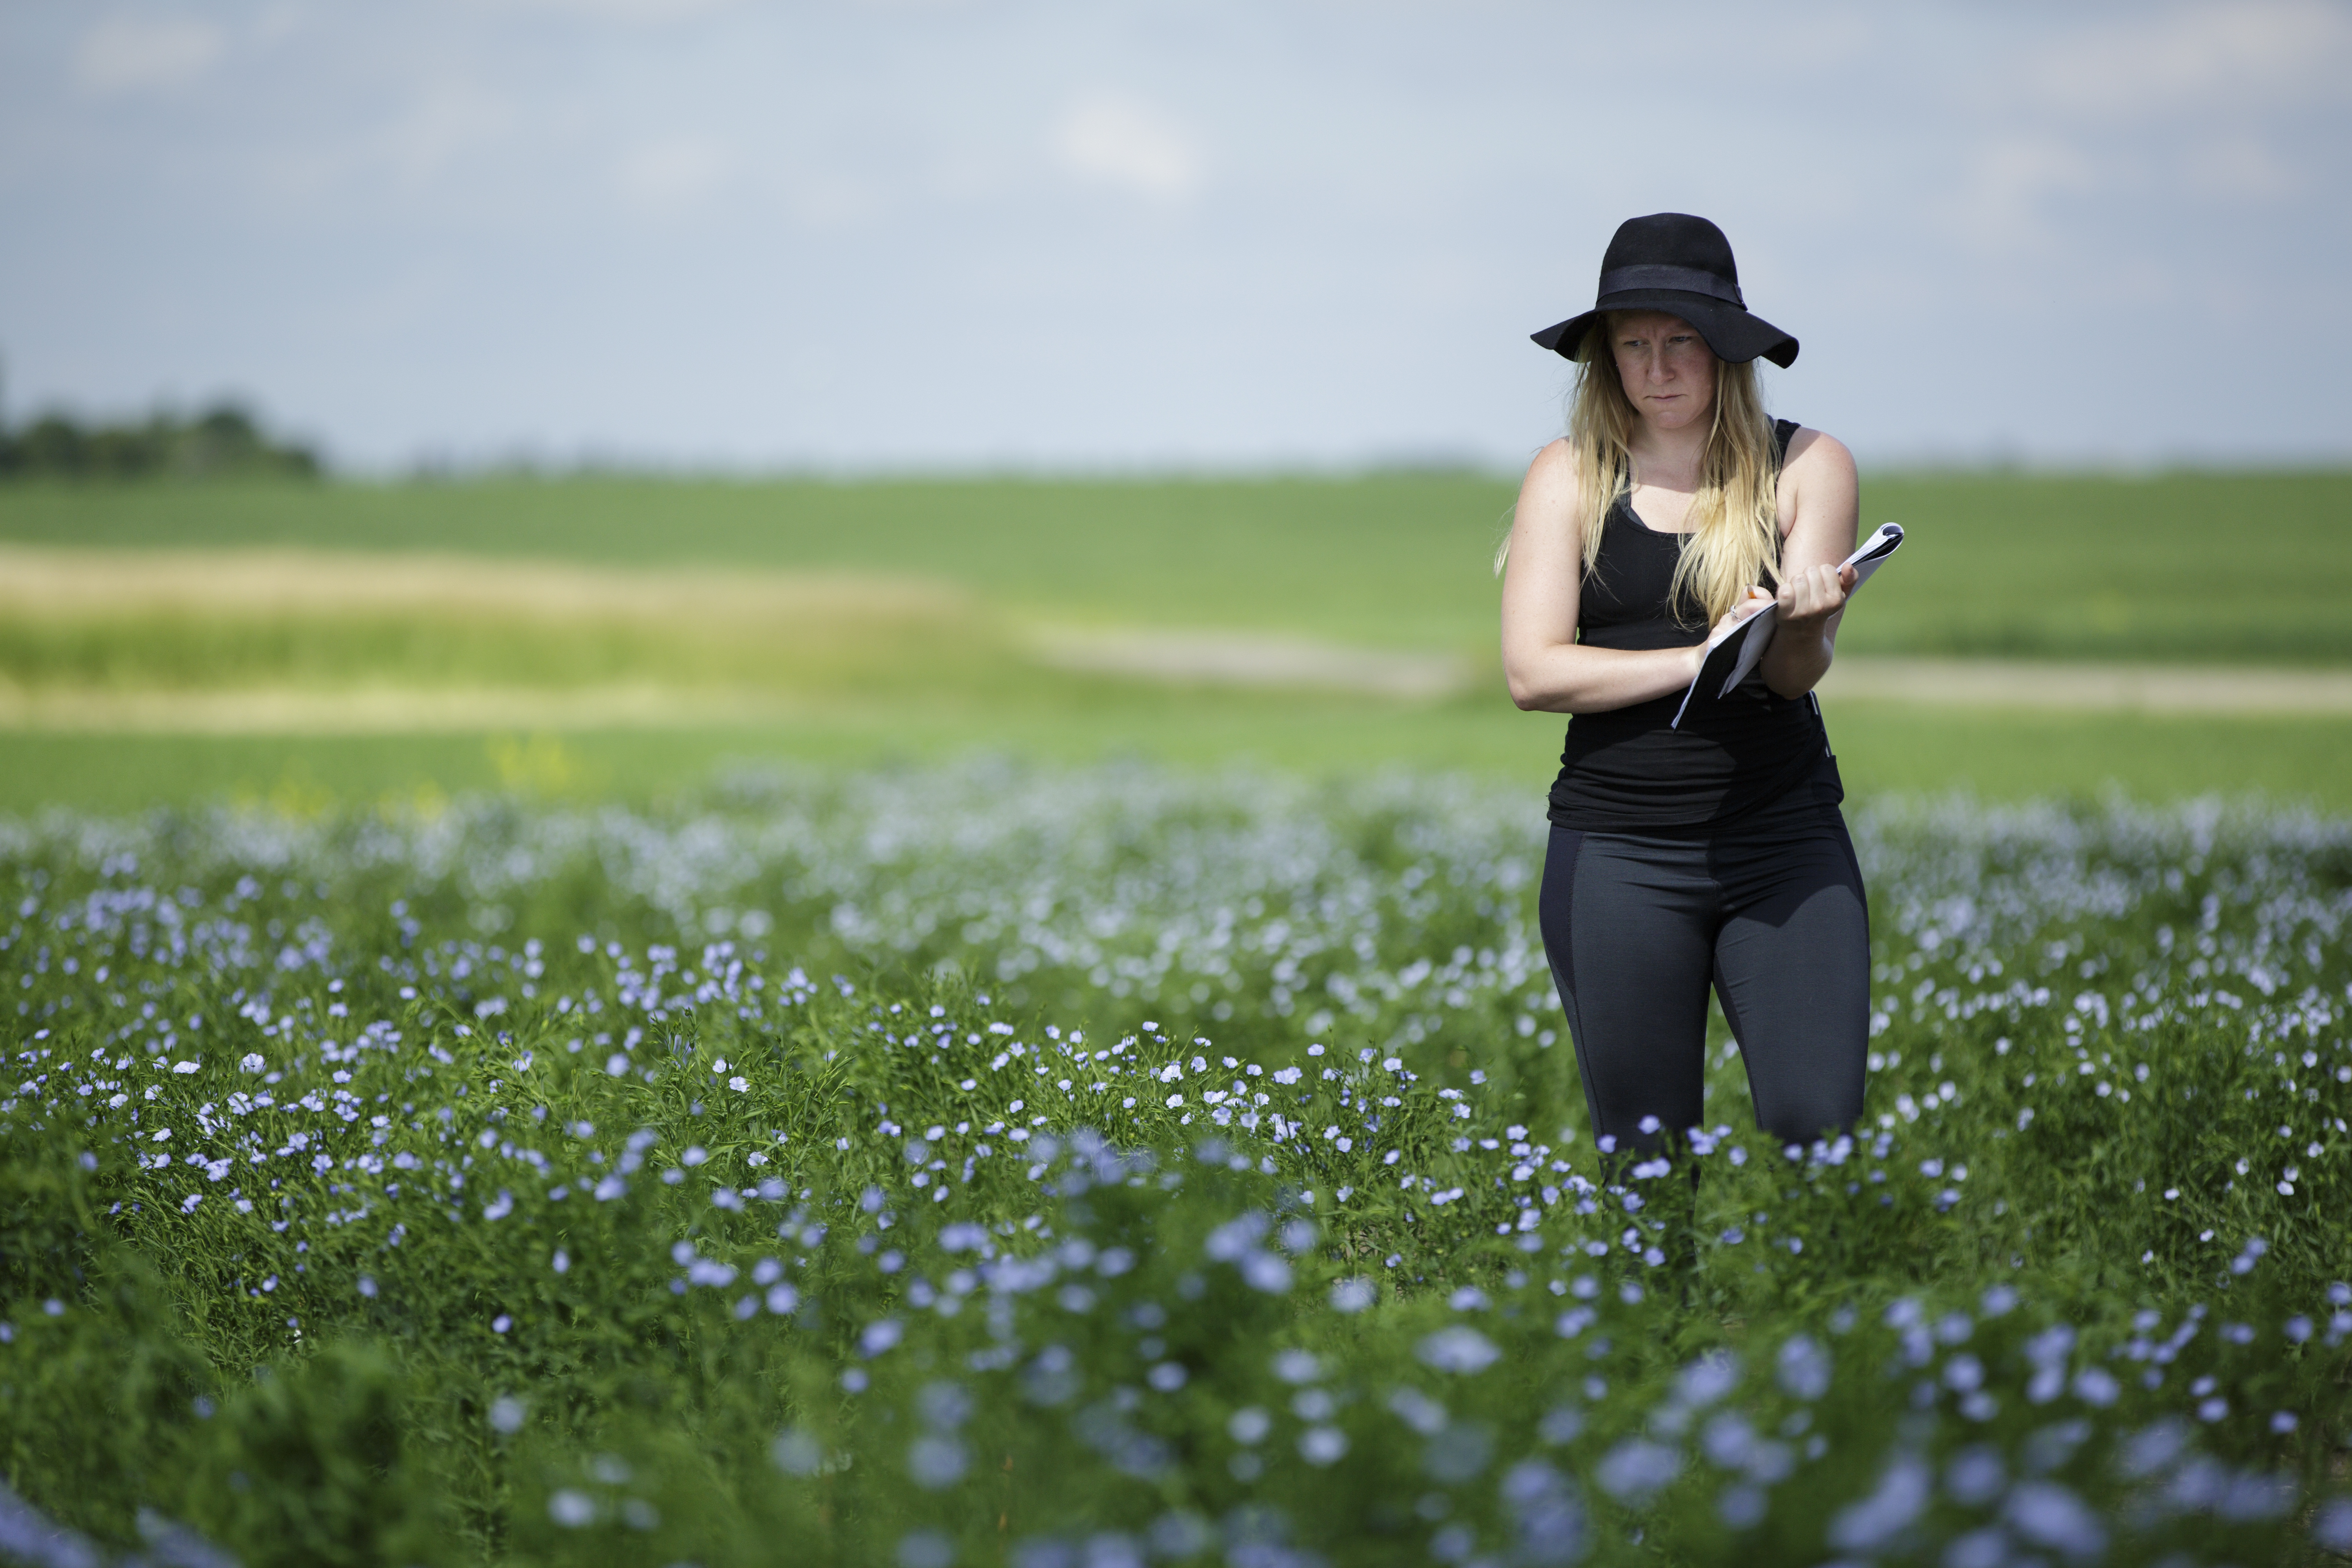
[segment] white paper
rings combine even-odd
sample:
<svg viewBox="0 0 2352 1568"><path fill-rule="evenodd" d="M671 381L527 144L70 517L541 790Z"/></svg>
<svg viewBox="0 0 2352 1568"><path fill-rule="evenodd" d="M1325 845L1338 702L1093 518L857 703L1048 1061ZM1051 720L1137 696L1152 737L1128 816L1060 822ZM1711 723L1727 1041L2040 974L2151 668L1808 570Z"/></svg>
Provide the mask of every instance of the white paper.
<svg viewBox="0 0 2352 1568"><path fill-rule="evenodd" d="M1730 668L1713 695L1717 700L1727 696L1750 674L1769 647L1777 620L1777 600L1745 619L1719 630L1707 640L1708 656L1685 694L1670 727L1677 729L1707 677L1710 663L1720 668L1723 661L1716 657L1719 649L1737 639L1739 644ZM1857 579L1848 593L1849 600L1904 542L1905 532L1899 523L1885 523L1840 565L1853 567Z"/></svg>

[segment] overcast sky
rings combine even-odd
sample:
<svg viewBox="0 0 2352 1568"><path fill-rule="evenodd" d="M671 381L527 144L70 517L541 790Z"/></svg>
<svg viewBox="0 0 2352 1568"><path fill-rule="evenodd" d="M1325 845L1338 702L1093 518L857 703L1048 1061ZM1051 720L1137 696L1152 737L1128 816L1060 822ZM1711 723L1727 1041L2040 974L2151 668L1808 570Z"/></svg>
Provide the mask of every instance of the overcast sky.
<svg viewBox="0 0 2352 1568"><path fill-rule="evenodd" d="M0 339L11 418L53 402L105 414L235 390L355 468L503 456L820 468L1344 464L1456 457L1514 467L1559 429L1566 368L1525 334L1591 304L1601 250L1622 218L1664 209L1703 213L1730 235L1750 306L1803 341L1799 363L1767 382L1775 410L1843 436L1866 459L2133 463L2352 457L2352 4L2289 0L2226 4L1516 4L1511 0L808 4L716 0L402 0L397 4L0 3Z"/></svg>

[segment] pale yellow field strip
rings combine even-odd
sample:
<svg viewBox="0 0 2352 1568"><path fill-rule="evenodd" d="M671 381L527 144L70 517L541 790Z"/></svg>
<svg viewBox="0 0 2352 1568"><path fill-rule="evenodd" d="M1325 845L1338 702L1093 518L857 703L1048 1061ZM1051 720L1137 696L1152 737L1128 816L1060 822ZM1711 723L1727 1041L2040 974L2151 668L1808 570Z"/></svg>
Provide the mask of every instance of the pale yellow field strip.
<svg viewBox="0 0 2352 1568"><path fill-rule="evenodd" d="M594 687L555 690L507 689L308 690L268 689L181 692L84 690L29 692L0 684L0 729L90 733L226 735L277 734L369 734L748 727L789 723L805 706L763 692L667 689L649 686Z"/></svg>
<svg viewBox="0 0 2352 1568"><path fill-rule="evenodd" d="M754 569L604 567L568 563L415 553L283 550L97 551L0 545L0 615L79 618L148 615L278 616L362 613L499 616L551 619L771 621L811 616L909 617L968 611L971 596L950 584L916 578L854 573L786 573Z"/></svg>

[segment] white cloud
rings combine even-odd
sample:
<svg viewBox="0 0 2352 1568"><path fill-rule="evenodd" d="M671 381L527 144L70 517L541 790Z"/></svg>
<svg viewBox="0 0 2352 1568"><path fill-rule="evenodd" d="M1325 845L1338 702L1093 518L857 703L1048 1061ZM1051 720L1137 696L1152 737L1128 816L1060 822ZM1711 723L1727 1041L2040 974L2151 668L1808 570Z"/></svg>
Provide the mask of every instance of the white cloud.
<svg viewBox="0 0 2352 1568"><path fill-rule="evenodd" d="M143 19L121 16L100 22L84 36L77 58L77 77L82 87L103 93L180 86L205 75L223 54L226 41L220 27L193 19Z"/></svg>
<svg viewBox="0 0 2352 1568"><path fill-rule="evenodd" d="M274 0L256 16L251 26L251 37L255 41L264 44L278 44L298 36L313 19L304 0Z"/></svg>
<svg viewBox="0 0 2352 1568"><path fill-rule="evenodd" d="M659 139L631 150L618 161L614 172L619 189L633 205L647 209L673 211L696 205L715 191L725 180L730 162L726 147L715 142L688 135Z"/></svg>
<svg viewBox="0 0 2352 1568"><path fill-rule="evenodd" d="M441 83L430 89L410 111L381 134L376 144L404 182L413 185L425 184L466 153L473 152L505 131L516 119L514 107L500 97L464 83Z"/></svg>
<svg viewBox="0 0 2352 1568"><path fill-rule="evenodd" d="M1193 137L1181 125L1149 104L1127 96L1098 94L1081 99L1067 110L1057 128L1055 151L1062 167L1082 178L1115 185L1156 201L1181 201L1194 194L1203 179L1202 159Z"/></svg>
<svg viewBox="0 0 2352 1568"><path fill-rule="evenodd" d="M2184 161L2183 173L2190 188L2206 195L2242 201L2269 201L2293 195L2302 185L2299 177L2265 142L2250 135L2239 134L2216 138L2198 144Z"/></svg>
<svg viewBox="0 0 2352 1568"><path fill-rule="evenodd" d="M793 174L782 182L782 206L794 221L807 228L826 232L845 232L872 226L889 215L894 205L891 191L877 182L842 173Z"/></svg>
<svg viewBox="0 0 2352 1568"><path fill-rule="evenodd" d="M2051 197L2095 188L2098 173L2090 157L2068 142L2050 136L2017 135L2000 138L1986 144L1969 158L1966 179L1952 199L1941 205L1942 216L1965 242L1986 254L2011 254L2041 249L2052 239L2044 214Z"/></svg>
<svg viewBox="0 0 2352 1568"><path fill-rule="evenodd" d="M600 20L636 23L665 23L677 21L731 8L738 0L499 0L515 8L570 15Z"/></svg>
<svg viewBox="0 0 2352 1568"><path fill-rule="evenodd" d="M2101 118L2122 118L2216 104L2261 109L2313 89L2336 90L2346 70L2352 68L2352 13L2326 0L2227 0L2223 3L2180 6L2079 31L2039 52L2028 74L2037 96L2061 109Z"/></svg>

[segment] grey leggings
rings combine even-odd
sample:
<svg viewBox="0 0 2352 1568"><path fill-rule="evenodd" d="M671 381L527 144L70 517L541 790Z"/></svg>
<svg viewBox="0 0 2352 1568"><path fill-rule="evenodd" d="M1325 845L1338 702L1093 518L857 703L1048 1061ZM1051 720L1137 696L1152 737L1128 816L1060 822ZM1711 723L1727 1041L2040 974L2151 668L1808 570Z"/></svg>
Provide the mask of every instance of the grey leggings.
<svg viewBox="0 0 2352 1568"><path fill-rule="evenodd" d="M1808 1142L1848 1128L1862 1113L1870 973L1866 897L1843 816L1801 784L1790 799L1712 838L1552 829L1538 903L1541 932L1574 1043L1595 1136L1614 1136L1618 1150L1656 1151L1702 1121L1706 997L1711 982L1743 1056L1759 1126L1782 1142Z"/></svg>

